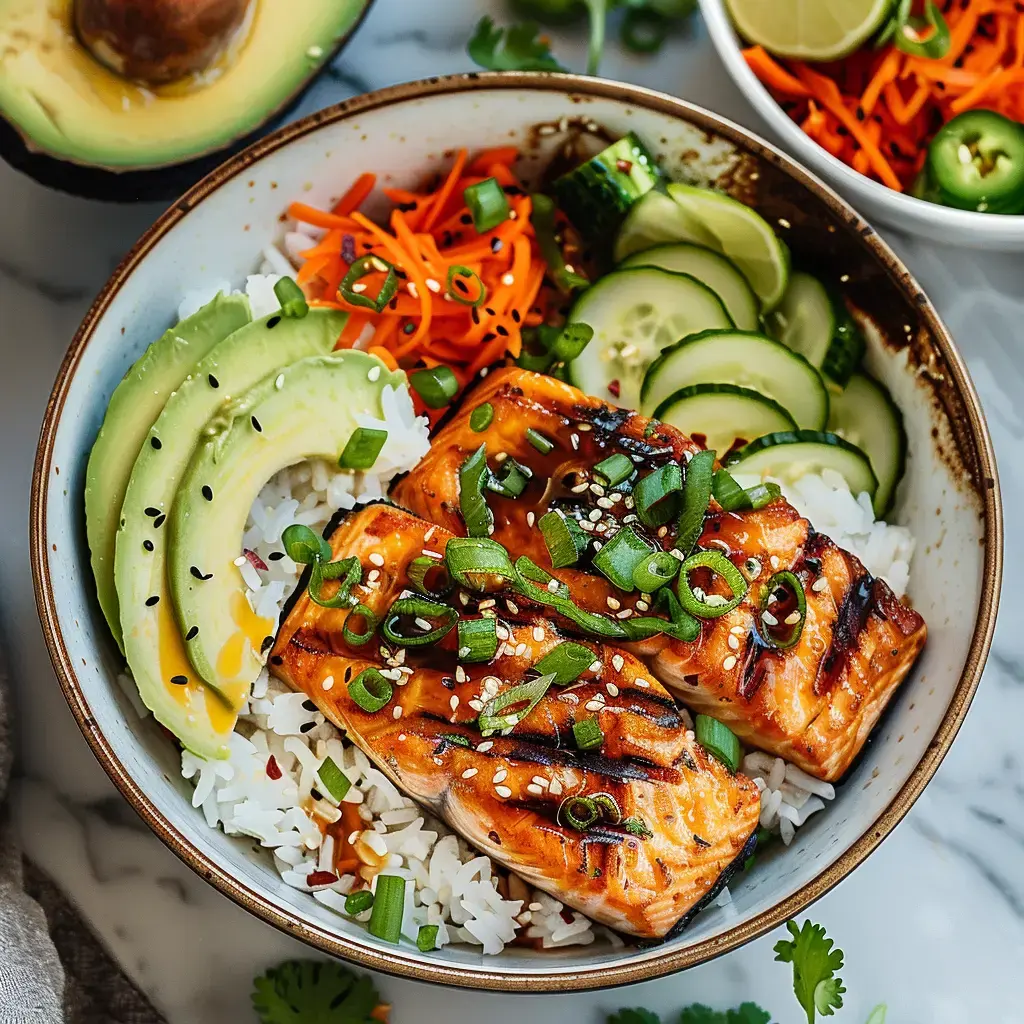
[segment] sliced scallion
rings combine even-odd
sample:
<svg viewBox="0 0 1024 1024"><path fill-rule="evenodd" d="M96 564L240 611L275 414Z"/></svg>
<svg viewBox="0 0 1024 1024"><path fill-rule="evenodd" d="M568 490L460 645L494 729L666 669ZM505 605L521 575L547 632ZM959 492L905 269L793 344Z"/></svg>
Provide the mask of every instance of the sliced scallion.
<svg viewBox="0 0 1024 1024"><path fill-rule="evenodd" d="M384 941L397 944L400 940L404 914L405 894L407 879L394 875L378 874L375 879L376 885L373 905L368 928L372 935Z"/></svg>
<svg viewBox="0 0 1024 1024"><path fill-rule="evenodd" d="M622 815L620 806L617 800L609 793L605 792L593 794L590 798L598 808L601 814L602 819L612 824L619 824L622 819Z"/></svg>
<svg viewBox="0 0 1024 1024"><path fill-rule="evenodd" d="M586 831L599 820L600 812L594 801L586 797L572 796L562 801L556 816L558 823L578 831Z"/></svg>
<svg viewBox="0 0 1024 1024"><path fill-rule="evenodd" d="M486 287L478 275L468 267L457 265L449 268L447 276L447 294L455 301L461 304L473 307L479 307L486 301L487 295Z"/></svg>
<svg viewBox="0 0 1024 1024"><path fill-rule="evenodd" d="M494 517L484 497L485 484L489 477L486 444L482 444L461 466L459 472L460 496L460 508L469 536L479 538L488 537L493 530Z"/></svg>
<svg viewBox="0 0 1024 1024"><path fill-rule="evenodd" d="M409 565L406 572L409 583L419 592L428 596L437 597L442 596L451 590L453 583L445 563L429 556L421 555L414 559Z"/></svg>
<svg viewBox="0 0 1024 1024"><path fill-rule="evenodd" d="M655 554L655 546L649 541L637 534L630 525L623 525L592 559L594 568L601 572L615 587L628 592L634 589L634 572L645 560Z"/></svg>
<svg viewBox="0 0 1024 1024"><path fill-rule="evenodd" d="M477 619L460 618L457 625L458 651L458 661L468 663L485 663L491 661L497 653L498 641L496 619L485 617Z"/></svg>
<svg viewBox="0 0 1024 1024"><path fill-rule="evenodd" d="M531 196L531 212L530 219L541 254L547 264L550 277L561 291L568 292L587 287L590 282L586 277L568 269L562 250L557 238L556 205L550 197L542 193L536 193Z"/></svg>
<svg viewBox="0 0 1024 1024"><path fill-rule="evenodd" d="M634 586L643 593L653 594L662 587L672 582L678 574L681 562L669 552L661 551L655 551L647 557L641 558L634 568L632 580Z"/></svg>
<svg viewBox="0 0 1024 1024"><path fill-rule="evenodd" d="M526 437L531 446L533 447L543 455L549 454L555 447L554 443L544 435L533 428L527 428L526 433Z"/></svg>
<svg viewBox="0 0 1024 1024"><path fill-rule="evenodd" d="M682 498L682 507L679 519L676 546L685 556L691 552L699 540L703 531L704 521L711 499L714 470L715 452L710 450L696 452L687 465Z"/></svg>
<svg viewBox="0 0 1024 1024"><path fill-rule="evenodd" d="M671 462L638 480L634 488L633 494L637 514L643 524L652 529L667 524L675 515L683 485L682 471L677 463Z"/></svg>
<svg viewBox="0 0 1024 1024"><path fill-rule="evenodd" d="M409 375L409 383L428 407L434 409L446 407L459 390L459 383L453 371L444 365L417 370Z"/></svg>
<svg viewBox="0 0 1024 1024"><path fill-rule="evenodd" d="M437 938L439 931L439 925L421 925L417 933L417 937L416 941L418 950L425 953L436 949Z"/></svg>
<svg viewBox="0 0 1024 1024"><path fill-rule="evenodd" d="M388 431L374 428L358 427L351 435L339 459L339 467L344 469L365 470L372 468L376 461L388 437Z"/></svg>
<svg viewBox="0 0 1024 1024"><path fill-rule="evenodd" d="M781 650L790 649L798 644L804 628L807 610L805 590L799 577L791 571L784 570L772 574L762 590L759 612L758 633L769 647ZM771 616L771 620L766 619L766 614Z"/></svg>
<svg viewBox="0 0 1024 1024"><path fill-rule="evenodd" d="M318 560L327 560L331 558L332 550L327 541L317 534L307 526L300 524L293 524L285 528L281 537L283 546L288 557L300 564L312 564Z"/></svg>
<svg viewBox="0 0 1024 1024"><path fill-rule="evenodd" d="M741 759L741 748L738 738L725 724L709 716L698 714L695 719L695 729L696 739L699 744L733 773L738 771Z"/></svg>
<svg viewBox="0 0 1024 1024"><path fill-rule="evenodd" d="M332 758L328 755L321 764L317 772L317 777L324 792L336 803L340 803L351 788L352 783Z"/></svg>
<svg viewBox="0 0 1024 1024"><path fill-rule="evenodd" d="M560 568L575 565L586 546L586 538L582 530L559 510L553 510L546 513L537 521L549 553L552 568Z"/></svg>
<svg viewBox="0 0 1024 1024"><path fill-rule="evenodd" d="M478 233L483 233L491 230L508 219L510 209L508 199L501 186L495 178L491 177L465 188L463 192L463 197L473 219L474 227Z"/></svg>
<svg viewBox="0 0 1024 1024"><path fill-rule="evenodd" d="M300 287L292 277L281 277L274 285L275 295L280 303L282 315L291 318L301 318L306 316L309 310L309 306L305 296Z"/></svg>
<svg viewBox="0 0 1024 1024"><path fill-rule="evenodd" d="M361 647L370 641L375 633L378 622L377 616L373 610L363 604L357 604L346 617L343 625L342 634L344 642L351 647ZM353 620L360 620L364 623L363 630L360 632L353 628Z"/></svg>
<svg viewBox="0 0 1024 1024"><path fill-rule="evenodd" d="M634 816L624 819L621 824L624 830L628 833L638 838L649 839L654 837L654 833L642 818Z"/></svg>
<svg viewBox="0 0 1024 1024"><path fill-rule="evenodd" d="M308 590L309 597L315 604L327 608L340 608L351 607L358 603L351 593L351 589L360 582L362 575L362 567L359 558L353 556L334 562L325 562L318 559L312 565ZM324 595L324 581L338 581L339 587L331 597Z"/></svg>
<svg viewBox="0 0 1024 1024"><path fill-rule="evenodd" d="M504 497L517 498L523 493L533 474L530 469L513 458L507 458L501 465L498 472L490 474L486 482L486 488Z"/></svg>
<svg viewBox="0 0 1024 1024"><path fill-rule="evenodd" d="M552 673L518 685L493 698L486 703L479 713L478 726L484 736L500 731L508 731L526 719L545 695L556 677Z"/></svg>
<svg viewBox="0 0 1024 1024"><path fill-rule="evenodd" d="M563 327L549 348L555 360L561 362L569 362L579 357L594 336L594 329L588 324L581 322L573 322Z"/></svg>
<svg viewBox="0 0 1024 1024"><path fill-rule="evenodd" d="M593 468L593 473L598 483L606 487L618 485L629 478L635 470L635 466L632 460L623 453L616 453L597 463Z"/></svg>
<svg viewBox="0 0 1024 1024"><path fill-rule="evenodd" d="M604 735L596 718L591 718L575 722L573 726L573 734L578 750L587 751L598 749L603 745Z"/></svg>
<svg viewBox="0 0 1024 1024"><path fill-rule="evenodd" d="M677 581L678 597L683 609L690 614L701 619L717 618L729 612L742 601L748 590L748 583L738 568L720 551L699 551L684 561ZM731 593L729 597L694 589L690 580L690 573L700 569L708 569L723 579Z"/></svg>
<svg viewBox="0 0 1024 1024"><path fill-rule="evenodd" d="M351 305L372 309L377 313L381 313L397 292L398 284L398 277L393 265L376 255L367 255L354 260L339 286L339 294ZM376 296L372 298L361 289L357 292L354 287L366 276L383 271L386 276Z"/></svg>
<svg viewBox="0 0 1024 1024"><path fill-rule="evenodd" d="M484 593L496 591L515 581L516 573L508 553L502 545L486 537L470 537L466 538L450 538L445 549L445 562L454 581L467 589Z"/></svg>
<svg viewBox="0 0 1024 1024"><path fill-rule="evenodd" d="M755 485L747 489L742 488L726 469L722 468L715 472L713 482L713 495L724 510L728 512L747 510L758 510L780 497L781 489L778 484L769 482Z"/></svg>
<svg viewBox="0 0 1024 1024"><path fill-rule="evenodd" d="M393 696L393 685L377 669L370 667L360 672L348 685L348 693L352 700L364 711L371 714L379 711L389 703Z"/></svg>
<svg viewBox="0 0 1024 1024"><path fill-rule="evenodd" d="M367 889L363 889L349 894L346 898L345 903L345 912L353 916L356 916L370 909L374 903L374 894Z"/></svg>
<svg viewBox="0 0 1024 1024"><path fill-rule="evenodd" d="M393 602L384 618L379 632L391 643L404 647L416 647L436 643L455 627L459 614L454 608L423 596L401 597ZM403 619L412 619L417 632L410 633L400 632L398 627ZM434 621L438 621L438 625L433 625Z"/></svg>
<svg viewBox="0 0 1024 1024"><path fill-rule="evenodd" d="M475 432L481 432L487 429L493 420L494 414L493 406L489 403L483 403L473 409L469 420L471 429Z"/></svg>
<svg viewBox="0 0 1024 1024"><path fill-rule="evenodd" d="M599 659L592 649L572 641L563 641L541 658L534 666L535 670L544 675L550 674L554 676L553 686L565 686L574 682Z"/></svg>

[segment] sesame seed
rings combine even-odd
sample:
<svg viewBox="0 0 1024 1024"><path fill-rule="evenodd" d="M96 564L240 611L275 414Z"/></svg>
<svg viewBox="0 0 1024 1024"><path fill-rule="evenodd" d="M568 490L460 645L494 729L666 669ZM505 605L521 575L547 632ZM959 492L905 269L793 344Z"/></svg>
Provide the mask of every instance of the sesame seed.
<svg viewBox="0 0 1024 1024"><path fill-rule="evenodd" d="M463 646L458 649L457 656L460 658L465 658L472 652L472 648L468 646Z"/></svg>
<svg viewBox="0 0 1024 1024"><path fill-rule="evenodd" d="M624 660L621 655L617 654L612 657L612 665L616 672L621 672L624 665Z"/></svg>
<svg viewBox="0 0 1024 1024"><path fill-rule="evenodd" d="M284 373L280 373L275 381L275 389L280 390L283 386L285 378Z"/></svg>
<svg viewBox="0 0 1024 1024"><path fill-rule="evenodd" d="M508 771L504 768L499 768L495 773L492 779L492 783L499 784L507 779Z"/></svg>
<svg viewBox="0 0 1024 1024"><path fill-rule="evenodd" d="M504 626L498 625L496 627L496 633L499 639L505 641L510 638L510 634L508 630Z"/></svg>
<svg viewBox="0 0 1024 1024"><path fill-rule="evenodd" d="M440 766L443 766L443 760L439 757L434 757L433 759L434 763Z"/></svg>
<svg viewBox="0 0 1024 1024"><path fill-rule="evenodd" d="M371 564L380 567L384 565L385 563L383 556L376 552L373 552L367 557Z"/></svg>
<svg viewBox="0 0 1024 1024"><path fill-rule="evenodd" d="M440 293L441 287L439 282L431 278L426 278L426 284L429 290L434 293Z"/></svg>
<svg viewBox="0 0 1024 1024"><path fill-rule="evenodd" d="M424 535L423 539L424 543L429 542L435 533L437 528L436 526L431 526Z"/></svg>
<svg viewBox="0 0 1024 1024"><path fill-rule="evenodd" d="M627 608L620 611L616 614L616 618L622 620L631 617L633 613L632 609Z"/></svg>
<svg viewBox="0 0 1024 1024"><path fill-rule="evenodd" d="M508 798L512 796L512 791L508 787L499 785L495 787L495 791L498 796L504 798Z"/></svg>
<svg viewBox="0 0 1024 1024"><path fill-rule="evenodd" d="M472 767L465 770L462 774L462 779L469 779L473 777L478 774L478 768Z"/></svg>
<svg viewBox="0 0 1024 1024"><path fill-rule="evenodd" d="M353 292L360 293L366 291L367 285L360 282L355 282L351 287Z"/></svg>
<svg viewBox="0 0 1024 1024"><path fill-rule="evenodd" d="M527 785L526 790L530 793L538 796L543 795L544 790L538 785L532 783Z"/></svg>
<svg viewBox="0 0 1024 1024"><path fill-rule="evenodd" d="M592 673L596 673L600 671L602 667L602 662L598 659L591 663L587 671Z"/></svg>
<svg viewBox="0 0 1024 1024"><path fill-rule="evenodd" d="M532 631L534 640L539 642L543 640L545 636L545 632L542 626L535 626Z"/></svg>
<svg viewBox="0 0 1024 1024"><path fill-rule="evenodd" d="M557 578L552 578L547 585L547 590L552 593L557 593L559 586L559 582Z"/></svg>
<svg viewBox="0 0 1024 1024"><path fill-rule="evenodd" d="M527 513L526 519L528 527L533 527L535 522L535 513L531 511Z"/></svg>
<svg viewBox="0 0 1024 1024"><path fill-rule="evenodd" d="M584 706L587 711L598 711L603 710L604 705L602 701L594 700L589 700Z"/></svg>
<svg viewBox="0 0 1024 1024"><path fill-rule="evenodd" d="M233 560L233 564L237 567L240 567L247 562L247 558L244 556L240 556Z"/></svg>
<svg viewBox="0 0 1024 1024"><path fill-rule="evenodd" d="M496 600L492 599L487 599L479 603L478 608L480 610L484 610L496 607Z"/></svg>
<svg viewBox="0 0 1024 1024"><path fill-rule="evenodd" d="M429 632L432 628L431 623L427 620L419 616L414 619L414 624L420 629Z"/></svg>
<svg viewBox="0 0 1024 1024"><path fill-rule="evenodd" d="M376 382L380 376L381 370L380 366L374 366L367 372L367 377L370 382Z"/></svg>
<svg viewBox="0 0 1024 1024"><path fill-rule="evenodd" d="M402 716L403 710L402 705L396 705L393 711L393 718L397 720Z"/></svg>
<svg viewBox="0 0 1024 1024"><path fill-rule="evenodd" d="M458 665L455 670L455 677L457 682L462 683L467 682L467 676L462 666Z"/></svg>
<svg viewBox="0 0 1024 1024"><path fill-rule="evenodd" d="M616 611L621 608L621 604L616 598L609 596L606 600L607 605L610 610Z"/></svg>
<svg viewBox="0 0 1024 1024"><path fill-rule="evenodd" d="M595 508L590 512L588 517L590 521L595 523L602 518L602 513L600 509Z"/></svg>
<svg viewBox="0 0 1024 1024"><path fill-rule="evenodd" d="M770 563L773 570L778 569L780 562L779 557L773 554L770 558Z"/></svg>
<svg viewBox="0 0 1024 1024"><path fill-rule="evenodd" d="M657 532L657 537L662 538L666 536L668 532L668 526L660 526Z"/></svg>
<svg viewBox="0 0 1024 1024"><path fill-rule="evenodd" d="M637 687L646 689L650 687L650 683L647 679L641 678L637 678L634 682Z"/></svg>
<svg viewBox="0 0 1024 1024"><path fill-rule="evenodd" d="M570 441L573 449L578 451L579 447L579 438L578 434L574 433L570 435Z"/></svg>
<svg viewBox="0 0 1024 1024"><path fill-rule="evenodd" d="M730 633L727 640L728 645L730 649L734 650L738 650L740 645L738 638L734 634Z"/></svg>
<svg viewBox="0 0 1024 1024"><path fill-rule="evenodd" d="M650 606L646 601L641 599L636 601L635 606L636 610L643 612L648 611Z"/></svg>
<svg viewBox="0 0 1024 1024"><path fill-rule="evenodd" d="M401 732L398 736L398 740L401 742L405 742L407 738L406 734Z"/></svg>
<svg viewBox="0 0 1024 1024"><path fill-rule="evenodd" d="M373 569L368 573L367 580L368 582L372 582L376 581L380 577L380 573L378 569Z"/></svg>
<svg viewBox="0 0 1024 1024"><path fill-rule="evenodd" d="M794 625L800 621L800 615L798 611L794 611L784 619L784 623L788 625Z"/></svg>
<svg viewBox="0 0 1024 1024"><path fill-rule="evenodd" d="M414 282L409 281L406 286L407 290L411 297L415 299L419 299L418 291Z"/></svg>
<svg viewBox="0 0 1024 1024"><path fill-rule="evenodd" d="M730 633L736 636L742 636L746 631L745 626L737 625L730 628Z"/></svg>
<svg viewBox="0 0 1024 1024"><path fill-rule="evenodd" d="M526 642L521 642L516 645L515 650L515 657L522 657L526 652L528 648Z"/></svg>
<svg viewBox="0 0 1024 1024"><path fill-rule="evenodd" d="M503 285L508 286L512 286L515 282L514 274L513 276L510 272L503 275L501 280Z"/></svg>
<svg viewBox="0 0 1024 1024"><path fill-rule="evenodd" d="M474 698L467 701L468 706L473 710L478 712L482 711L484 706L483 702L475 698Z"/></svg>
<svg viewBox="0 0 1024 1024"><path fill-rule="evenodd" d="M778 223L782 228L787 229L791 228L791 224L786 218L778 218Z"/></svg>
<svg viewBox="0 0 1024 1024"><path fill-rule="evenodd" d="M549 793L554 796L562 795L562 785L556 778L550 781L549 789Z"/></svg>
<svg viewBox="0 0 1024 1024"><path fill-rule="evenodd" d="M570 489L571 493L578 494L586 492L589 488L589 485L585 482L574 486Z"/></svg>
<svg viewBox="0 0 1024 1024"><path fill-rule="evenodd" d="M825 590L829 586L827 578L821 577L812 584L812 591L819 593Z"/></svg>
<svg viewBox="0 0 1024 1024"><path fill-rule="evenodd" d="M437 552L425 548L421 550L423 556L437 560L443 560L443 555Z"/></svg>
<svg viewBox="0 0 1024 1024"><path fill-rule="evenodd" d="M452 696L449 702L451 710L454 712L458 707L460 702L458 695L452 695Z"/></svg>
<svg viewBox="0 0 1024 1024"><path fill-rule="evenodd" d="M599 508L606 509L611 509L613 506L613 502L606 497L599 497L596 503Z"/></svg>
<svg viewBox="0 0 1024 1024"><path fill-rule="evenodd" d="M725 671L730 671L737 665L737 658L731 654L723 661L722 666Z"/></svg>
<svg viewBox="0 0 1024 1024"><path fill-rule="evenodd" d="M617 697L620 691L617 685L609 681L606 685L606 689L610 697Z"/></svg>
<svg viewBox="0 0 1024 1024"><path fill-rule="evenodd" d="M334 679L333 675L327 675L321 683L323 691L327 691L331 690L334 684Z"/></svg>
<svg viewBox="0 0 1024 1024"><path fill-rule="evenodd" d="M768 611L762 613L762 621L769 626L774 626L778 625L778 619Z"/></svg>
<svg viewBox="0 0 1024 1024"><path fill-rule="evenodd" d="M487 752L493 747L494 743L490 740L486 740L478 744L476 748L478 752Z"/></svg>
<svg viewBox="0 0 1024 1024"><path fill-rule="evenodd" d="M547 789L549 782L546 778L536 775L532 777L532 783Z"/></svg>
<svg viewBox="0 0 1024 1024"><path fill-rule="evenodd" d="M519 614L519 608L517 604L509 598L506 602L507 608L510 614L516 615Z"/></svg>

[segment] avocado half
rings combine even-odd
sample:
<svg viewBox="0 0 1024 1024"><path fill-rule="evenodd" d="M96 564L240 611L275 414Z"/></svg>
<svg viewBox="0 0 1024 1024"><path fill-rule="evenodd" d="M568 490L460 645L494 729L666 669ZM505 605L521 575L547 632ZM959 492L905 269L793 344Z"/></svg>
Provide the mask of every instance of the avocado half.
<svg viewBox="0 0 1024 1024"><path fill-rule="evenodd" d="M173 198L285 116L344 45L367 12L373 0L309 0L298 7L290 0L251 0L250 12L231 45L210 70L163 85L144 86L124 78L97 61L75 35L73 0L0 0L0 156L44 185L90 198L129 202Z"/></svg>

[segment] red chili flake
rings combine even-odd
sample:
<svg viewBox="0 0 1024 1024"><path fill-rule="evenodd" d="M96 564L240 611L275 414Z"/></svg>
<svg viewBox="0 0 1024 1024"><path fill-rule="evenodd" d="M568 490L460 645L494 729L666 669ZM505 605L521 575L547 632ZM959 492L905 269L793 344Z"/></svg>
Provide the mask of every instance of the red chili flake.
<svg viewBox="0 0 1024 1024"><path fill-rule="evenodd" d="M609 393L614 397L618 398L621 394L621 388L620 381L616 379L609 382L608 387Z"/></svg>
<svg viewBox="0 0 1024 1024"><path fill-rule="evenodd" d="M632 162L621 159L618 159L616 165L617 169L622 173L626 174L630 173L633 165Z"/></svg>
<svg viewBox="0 0 1024 1024"><path fill-rule="evenodd" d="M329 871L313 871L306 877L306 884L311 887L330 885L338 882L338 876Z"/></svg>
<svg viewBox="0 0 1024 1024"><path fill-rule="evenodd" d="M563 908L560 912L560 916L566 924L572 924L574 920L574 916L573 911L567 908Z"/></svg>
<svg viewBox="0 0 1024 1024"><path fill-rule="evenodd" d="M266 774L270 779L275 781L281 778L283 773L274 755L271 755L268 759L266 766Z"/></svg>
<svg viewBox="0 0 1024 1024"><path fill-rule="evenodd" d="M260 556L253 551L247 548L242 551L247 560L258 570L263 571L268 571L269 567Z"/></svg>

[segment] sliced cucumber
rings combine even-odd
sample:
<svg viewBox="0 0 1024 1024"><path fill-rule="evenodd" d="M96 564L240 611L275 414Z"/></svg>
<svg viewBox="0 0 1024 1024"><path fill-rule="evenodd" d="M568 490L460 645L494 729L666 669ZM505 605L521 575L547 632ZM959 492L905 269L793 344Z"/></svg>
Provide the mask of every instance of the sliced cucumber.
<svg viewBox="0 0 1024 1024"><path fill-rule="evenodd" d="M854 495L866 492L873 498L878 488L878 481L865 452L834 434L809 430L775 433L757 439L725 460L726 464L733 474L750 474L762 479L773 478L785 484L794 482L804 475L830 469L844 477Z"/></svg>
<svg viewBox="0 0 1024 1024"><path fill-rule="evenodd" d="M728 258L709 248L691 243L678 243L657 246L635 253L624 260L620 268L640 266L656 267L678 273L689 274L706 285L719 296L736 326L743 331L757 331L760 325L760 303L745 277Z"/></svg>
<svg viewBox="0 0 1024 1024"><path fill-rule="evenodd" d="M753 390L729 384L708 383L689 386L676 392L662 402L654 412L654 418L666 422L693 437L702 437L706 447L715 451L723 458L739 439L743 444L768 433L797 430L797 426L787 411L777 403Z"/></svg>
<svg viewBox="0 0 1024 1024"><path fill-rule="evenodd" d="M693 220L697 221L712 238L711 247L721 252L736 264L759 297L764 310L772 310L784 296L788 281L790 261L788 249L769 224L751 208L723 193L672 182L667 187L668 194Z"/></svg>
<svg viewBox="0 0 1024 1024"><path fill-rule="evenodd" d="M856 373L850 379L845 390L832 398L829 427L832 432L865 451L878 481L878 488L873 500L876 516L883 517L891 508L897 487L905 468L907 441L901 413L883 386L864 374Z"/></svg>
<svg viewBox="0 0 1024 1024"><path fill-rule="evenodd" d="M774 401L787 411L799 428L806 429L823 429L827 421L829 406L828 393L819 374L804 358L773 339L754 333L727 330L706 332L682 341L668 349L650 366L642 384L640 410L649 416L671 395L679 389L698 384L731 384L750 389Z"/></svg>
<svg viewBox="0 0 1024 1024"><path fill-rule="evenodd" d="M653 268L634 268L611 273L586 290L576 302L568 318L569 323L587 323L594 331L594 337L582 354L569 364L570 381L586 393L626 408L639 408L640 386L648 367L664 348L687 336L711 329L725 329L733 323L717 295L693 277Z"/></svg>
<svg viewBox="0 0 1024 1024"><path fill-rule="evenodd" d="M666 243L688 242L716 248L714 237L688 212L662 192L651 191L633 205L620 228L613 254L616 261L621 261L633 253Z"/></svg>
<svg viewBox="0 0 1024 1024"><path fill-rule="evenodd" d="M634 133L630 133L580 166L556 179L551 186L560 208L577 228L589 237L604 237L617 230L629 210L658 183L660 177L655 160Z"/></svg>
<svg viewBox="0 0 1024 1024"><path fill-rule="evenodd" d="M768 317L769 328L777 338L821 370L829 382L837 386L832 390L842 390L864 358L865 342L862 333L850 315L841 297L810 274L799 272L791 275L788 287L781 303Z"/></svg>

